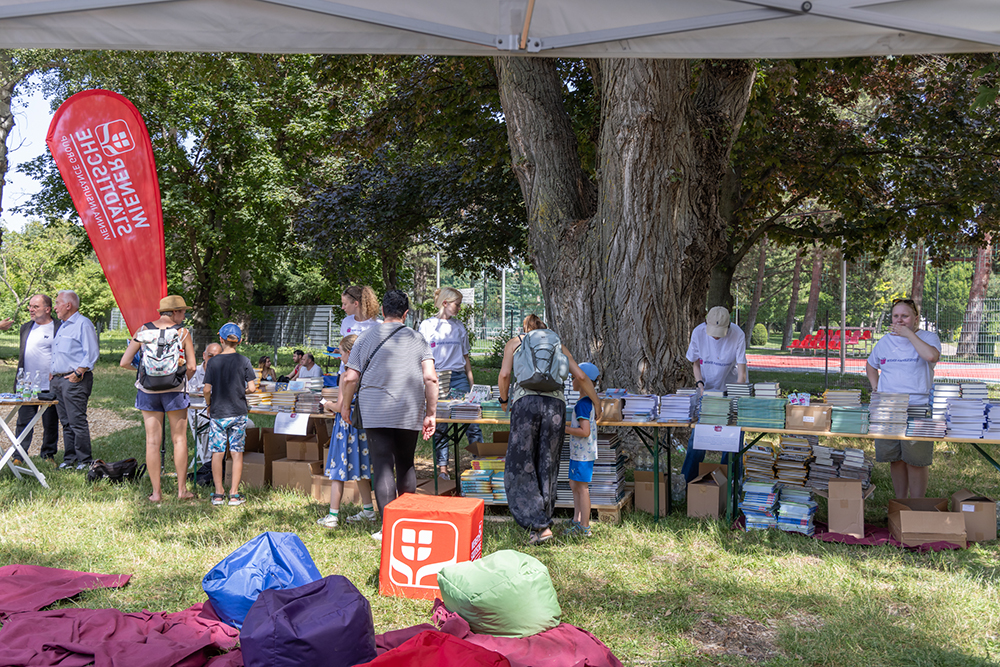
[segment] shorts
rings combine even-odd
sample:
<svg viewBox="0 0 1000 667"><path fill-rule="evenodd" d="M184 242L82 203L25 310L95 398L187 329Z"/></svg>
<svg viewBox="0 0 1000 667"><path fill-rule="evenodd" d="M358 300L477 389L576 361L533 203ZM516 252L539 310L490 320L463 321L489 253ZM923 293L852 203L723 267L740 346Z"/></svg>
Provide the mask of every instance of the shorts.
<svg viewBox="0 0 1000 667"><path fill-rule="evenodd" d="M594 461L579 461L571 459L569 463L569 478L571 481L584 482L588 483L592 481L594 466Z"/></svg>
<svg viewBox="0 0 1000 667"><path fill-rule="evenodd" d="M247 415L241 415L235 417L216 419L210 419L208 441L209 450L213 453L225 453L227 442L232 453L243 453L245 448Z"/></svg>
<svg viewBox="0 0 1000 667"><path fill-rule="evenodd" d="M926 467L932 464L934 441L916 441L892 439L875 439L874 444L877 462L892 462L901 461L916 467Z"/></svg>
<svg viewBox="0 0 1000 667"><path fill-rule="evenodd" d="M187 410L190 404L189 395L185 392L148 393L141 391L137 391L135 407L143 411L158 412L165 413L180 410Z"/></svg>

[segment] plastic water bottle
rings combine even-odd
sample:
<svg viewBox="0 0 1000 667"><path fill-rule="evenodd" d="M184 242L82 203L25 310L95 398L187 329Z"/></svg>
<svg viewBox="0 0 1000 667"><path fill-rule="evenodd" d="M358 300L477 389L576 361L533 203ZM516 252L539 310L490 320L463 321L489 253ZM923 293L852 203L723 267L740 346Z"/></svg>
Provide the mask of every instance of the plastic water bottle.
<svg viewBox="0 0 1000 667"><path fill-rule="evenodd" d="M15 394L18 400L23 400L23 396L25 380L25 372L23 368L19 368L16 377Z"/></svg>
<svg viewBox="0 0 1000 667"><path fill-rule="evenodd" d="M31 399L37 399L38 395L40 391L41 377L40 371L36 370L32 381L31 388Z"/></svg>

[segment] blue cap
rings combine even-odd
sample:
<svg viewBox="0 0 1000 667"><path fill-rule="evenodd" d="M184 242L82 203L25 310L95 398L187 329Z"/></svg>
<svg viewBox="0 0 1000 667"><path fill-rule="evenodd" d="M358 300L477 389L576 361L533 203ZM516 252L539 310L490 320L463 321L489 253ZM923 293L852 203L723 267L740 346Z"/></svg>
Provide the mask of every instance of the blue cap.
<svg viewBox="0 0 1000 667"><path fill-rule="evenodd" d="M242 334L240 327L234 323L230 322L222 326L219 331L218 334L222 339L237 343L241 342Z"/></svg>
<svg viewBox="0 0 1000 667"><path fill-rule="evenodd" d="M579 364L580 369L583 371L592 382L596 380L599 376L600 372L597 366L588 362L584 362Z"/></svg>

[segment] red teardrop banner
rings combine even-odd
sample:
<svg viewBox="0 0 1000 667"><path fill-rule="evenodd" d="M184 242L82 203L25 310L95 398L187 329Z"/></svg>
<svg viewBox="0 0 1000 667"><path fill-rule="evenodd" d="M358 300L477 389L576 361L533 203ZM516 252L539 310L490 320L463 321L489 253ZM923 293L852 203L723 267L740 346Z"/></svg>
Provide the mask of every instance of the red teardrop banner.
<svg viewBox="0 0 1000 667"><path fill-rule="evenodd" d="M46 141L84 225L129 331L133 333L144 323L158 318L157 308L160 299L167 295L165 255L161 201L152 147L146 127L136 107L122 95L106 90L88 90L73 95L60 106L50 123Z"/></svg>

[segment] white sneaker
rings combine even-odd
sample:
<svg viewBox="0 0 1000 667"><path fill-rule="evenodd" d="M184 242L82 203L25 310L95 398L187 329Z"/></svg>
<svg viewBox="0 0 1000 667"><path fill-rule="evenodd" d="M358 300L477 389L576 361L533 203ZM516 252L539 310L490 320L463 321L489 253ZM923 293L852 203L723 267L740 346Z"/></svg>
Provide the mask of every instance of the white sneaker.
<svg viewBox="0 0 1000 667"><path fill-rule="evenodd" d="M346 519L347 523L354 524L364 522L374 522L378 520L378 513L373 510L364 510L348 517Z"/></svg>
<svg viewBox="0 0 1000 667"><path fill-rule="evenodd" d="M316 523L320 526L330 529L334 529L338 527L339 523L339 517L328 513L327 515L318 519Z"/></svg>
<svg viewBox="0 0 1000 667"><path fill-rule="evenodd" d="M378 532L374 533L371 535L372 539L373 539L380 542L382 541L382 532L380 529Z"/></svg>

